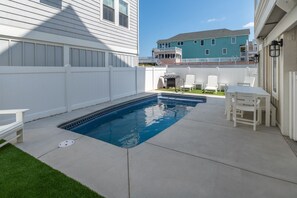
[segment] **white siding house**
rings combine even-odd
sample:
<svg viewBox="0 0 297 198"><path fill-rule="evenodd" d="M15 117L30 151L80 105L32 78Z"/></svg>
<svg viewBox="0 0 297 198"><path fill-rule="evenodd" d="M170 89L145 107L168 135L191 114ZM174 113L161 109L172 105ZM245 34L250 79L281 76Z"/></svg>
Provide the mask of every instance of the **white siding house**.
<svg viewBox="0 0 297 198"><path fill-rule="evenodd" d="M140 76L144 76L144 69L135 67L138 63L138 18L139 0L1 0L0 5L0 109L26 108L31 110L26 114L26 120L32 120L64 112L69 112L75 109L89 106L131 95L144 91L145 87L140 85ZM0 117L0 123L10 118Z"/></svg>
<svg viewBox="0 0 297 198"><path fill-rule="evenodd" d="M5 0L0 2L0 44L1 54L0 65L15 66L63 66L71 63L75 66L97 66L102 67L111 65L115 67L131 66L136 65L138 52L138 0L87 0L81 1L69 0ZM109 12L103 9L105 4L112 7L108 7L113 12L108 14L113 15L113 21L104 18L104 12ZM120 22L123 8L127 15L126 20L127 22L124 27Z"/></svg>
<svg viewBox="0 0 297 198"><path fill-rule="evenodd" d="M255 36L259 45L259 84L272 94L272 105L276 106L277 114L277 121L282 133L283 134L297 141L297 57L297 0L255 0ZM272 48L279 49L279 51L273 50L271 51Z"/></svg>

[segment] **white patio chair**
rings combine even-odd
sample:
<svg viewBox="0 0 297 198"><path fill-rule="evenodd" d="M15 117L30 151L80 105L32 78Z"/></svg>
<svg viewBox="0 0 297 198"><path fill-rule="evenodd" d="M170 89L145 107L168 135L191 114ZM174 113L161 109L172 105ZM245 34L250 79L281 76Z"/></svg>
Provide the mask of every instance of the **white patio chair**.
<svg viewBox="0 0 297 198"><path fill-rule="evenodd" d="M239 118L237 113L233 113L234 128L235 127L237 126L237 123L248 124L246 125L251 125L253 126L253 130L256 131L256 126L260 121L260 116L261 112L260 105L260 100L256 95L252 94L239 93L235 93L233 102L232 106L233 110L233 112L242 112L238 114L242 115ZM252 119L244 118L243 115L244 112L251 112L253 113L253 117Z"/></svg>
<svg viewBox="0 0 297 198"><path fill-rule="evenodd" d="M190 74L186 75L186 78L184 83L181 87L180 85L181 89L187 89L192 90L194 88L195 84L195 75L188 75Z"/></svg>
<svg viewBox="0 0 297 198"><path fill-rule="evenodd" d="M217 94L218 86L218 77L215 75L212 75L208 76L208 81L204 90L207 91L215 91Z"/></svg>
<svg viewBox="0 0 297 198"><path fill-rule="evenodd" d="M0 115L13 114L15 114L16 118L16 121L12 123L0 126L0 140L5 138L15 133L15 135L6 140L4 143L0 144L0 148L3 146L16 139L18 143L23 142L23 135L24 117L24 112L28 110L26 109L19 109L15 110L0 110Z"/></svg>
<svg viewBox="0 0 297 198"><path fill-rule="evenodd" d="M255 81L255 77L245 77L245 78L243 83L237 83L237 85L242 86L247 86L254 87Z"/></svg>

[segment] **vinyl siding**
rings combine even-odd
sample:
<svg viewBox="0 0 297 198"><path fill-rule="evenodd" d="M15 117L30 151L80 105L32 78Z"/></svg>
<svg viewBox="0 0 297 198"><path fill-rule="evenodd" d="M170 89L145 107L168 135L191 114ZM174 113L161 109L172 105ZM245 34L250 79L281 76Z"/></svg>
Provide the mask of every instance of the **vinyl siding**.
<svg viewBox="0 0 297 198"><path fill-rule="evenodd" d="M42 3L38 0L5 0L0 2L0 24L10 26L49 33L74 38L101 43L107 45L122 47L137 50L138 46L138 0L132 0L128 1L130 10L129 21L129 28L124 28L108 22L101 20L101 5L100 0L63 0L61 9Z"/></svg>

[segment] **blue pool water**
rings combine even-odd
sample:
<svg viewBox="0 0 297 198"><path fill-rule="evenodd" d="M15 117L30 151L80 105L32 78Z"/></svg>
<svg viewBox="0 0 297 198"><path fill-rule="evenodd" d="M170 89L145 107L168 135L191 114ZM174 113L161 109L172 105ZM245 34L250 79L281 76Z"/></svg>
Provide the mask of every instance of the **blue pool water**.
<svg viewBox="0 0 297 198"><path fill-rule="evenodd" d="M202 100L176 99L171 99L167 97L159 97L155 97L146 99L129 104L106 113L104 113L91 119L91 120L74 125L74 127L67 128L74 132L104 141L123 148L131 148L145 141L154 136L178 121L194 108Z"/></svg>

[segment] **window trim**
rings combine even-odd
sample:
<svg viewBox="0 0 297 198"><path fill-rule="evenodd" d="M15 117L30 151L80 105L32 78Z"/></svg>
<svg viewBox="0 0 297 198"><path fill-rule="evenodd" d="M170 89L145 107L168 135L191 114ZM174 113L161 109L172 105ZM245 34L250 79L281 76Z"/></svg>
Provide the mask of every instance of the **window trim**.
<svg viewBox="0 0 297 198"><path fill-rule="evenodd" d="M237 43L237 39L236 36L232 36L234 37L231 37L231 44L236 44ZM233 38L235 39L235 42L232 42Z"/></svg>
<svg viewBox="0 0 297 198"><path fill-rule="evenodd" d="M104 0L101 0L101 5L100 3L101 7L101 20L108 23L112 24L116 24L117 19L116 16L117 18L116 10L117 6L116 4L117 0L114 0L114 8L112 8L108 6L106 6L114 10L114 21L109 21L111 20L104 19L104 5L105 7L104 2Z"/></svg>
<svg viewBox="0 0 297 198"><path fill-rule="evenodd" d="M200 40L200 46L201 46L205 46L205 40L201 39L203 40ZM203 45L202 44L203 41Z"/></svg>
<svg viewBox="0 0 297 198"><path fill-rule="evenodd" d="M129 15L126 15L128 19L127 23L127 27L122 25L120 25L120 21L117 22L119 23L117 24L121 27L128 29L130 29L130 5L128 1L124 0L121 0L127 4L128 14ZM118 17L118 21L119 20L120 14L119 5L120 7L120 0L118 0ZM117 1L117 0L114 0L116 1Z"/></svg>
<svg viewBox="0 0 297 198"><path fill-rule="evenodd" d="M61 0L61 6L59 7L48 4L44 2L41 2L41 0L39 0L39 3L43 5L54 9L61 10L62 10L63 5L63 1Z"/></svg>
<svg viewBox="0 0 297 198"><path fill-rule="evenodd" d="M222 48L222 55L227 55L228 53L228 49L226 48ZM224 50L226 50L226 53L224 53Z"/></svg>
<svg viewBox="0 0 297 198"><path fill-rule="evenodd" d="M215 38L211 38L211 46L215 46L216 44L216 39ZM214 45L212 42L214 39Z"/></svg>
<svg viewBox="0 0 297 198"><path fill-rule="evenodd" d="M107 20L103 18L103 12L104 0L100 0L100 20L105 23L111 25L116 26L118 28L125 30L130 30L130 18L131 14L130 9L130 2L127 0L122 0L127 3L128 7L128 27L123 26L119 24L119 9L120 3L119 5L119 0L114 0L115 19L114 22Z"/></svg>
<svg viewBox="0 0 297 198"><path fill-rule="evenodd" d="M279 57L271 57L271 69L272 67L271 74L271 80L272 96L277 100L278 100L279 86L279 71L278 73L279 67ZM274 79L274 61L275 59L275 65L276 63L275 67L277 68L275 68L276 74L275 73L276 79ZM275 80L276 87L275 88L274 86L274 80ZM274 87L275 89L275 90L274 92Z"/></svg>

